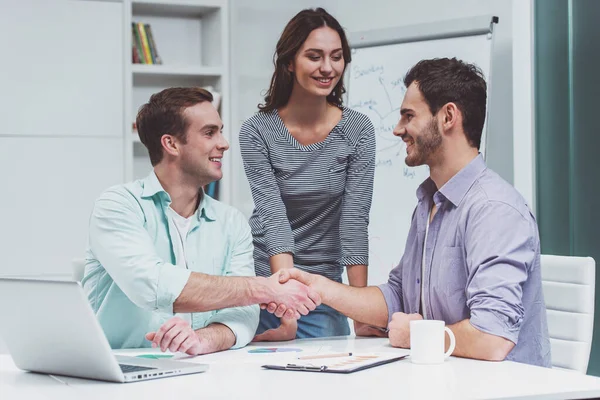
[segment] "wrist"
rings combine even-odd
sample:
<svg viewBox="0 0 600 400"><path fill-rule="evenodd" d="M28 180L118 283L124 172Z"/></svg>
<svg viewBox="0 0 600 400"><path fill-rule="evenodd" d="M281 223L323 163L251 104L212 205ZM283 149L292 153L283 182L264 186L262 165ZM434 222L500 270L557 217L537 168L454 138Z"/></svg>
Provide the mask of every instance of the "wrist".
<svg viewBox="0 0 600 400"><path fill-rule="evenodd" d="M259 304L268 303L275 297L272 289L269 283L269 278L261 277L254 277L251 282L249 297L251 300L251 304Z"/></svg>
<svg viewBox="0 0 600 400"><path fill-rule="evenodd" d="M212 353L218 351L217 346L211 333L210 324L209 326L195 330L195 332L199 340L202 349L201 353L204 354Z"/></svg>
<svg viewBox="0 0 600 400"><path fill-rule="evenodd" d="M329 299L327 296L328 293L327 286L329 282L333 282L327 278L321 275L315 275L312 284L309 286L318 293L321 298L321 302L324 304L329 304Z"/></svg>
<svg viewBox="0 0 600 400"><path fill-rule="evenodd" d="M205 342L207 346L207 353L210 353L230 349L235 343L236 337L232 330L227 325L220 323L211 323L211 324L203 328L196 330L196 332L201 341Z"/></svg>

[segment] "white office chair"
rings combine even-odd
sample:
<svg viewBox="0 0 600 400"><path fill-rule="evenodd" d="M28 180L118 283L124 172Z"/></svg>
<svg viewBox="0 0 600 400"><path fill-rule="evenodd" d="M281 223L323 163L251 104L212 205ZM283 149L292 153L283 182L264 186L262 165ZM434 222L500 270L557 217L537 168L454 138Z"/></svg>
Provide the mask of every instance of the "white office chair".
<svg viewBox="0 0 600 400"><path fill-rule="evenodd" d="M71 265L72 263L72 280L80 282L83 278L85 269L85 259L81 258L77 258L72 260Z"/></svg>
<svg viewBox="0 0 600 400"><path fill-rule="evenodd" d="M542 284L546 305L552 356L552 366L555 368L575 370L585 374L588 366L592 340L594 313L595 285L595 260L590 257L582 257L542 255L541 260Z"/></svg>

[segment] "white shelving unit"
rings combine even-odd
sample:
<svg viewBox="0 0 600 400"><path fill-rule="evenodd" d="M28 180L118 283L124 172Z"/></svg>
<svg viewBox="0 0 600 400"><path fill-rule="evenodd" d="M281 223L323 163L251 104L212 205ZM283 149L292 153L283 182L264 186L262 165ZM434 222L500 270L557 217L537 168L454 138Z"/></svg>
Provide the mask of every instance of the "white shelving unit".
<svg viewBox="0 0 600 400"><path fill-rule="evenodd" d="M133 127L139 107L148 101L152 94L169 87L180 86L210 86L221 95L220 113L226 129L230 126L229 65L229 19L228 0L125 0L124 13L125 44L123 49L126 62L125 67L125 88L124 92L126 108L124 120L125 142L126 181L142 178L148 174L151 168L146 148L140 141ZM163 63L159 65L133 64L131 53L131 22L142 22L151 26L157 50ZM219 199L229 203L230 192L230 183L231 159L226 152L224 160L224 178L219 183Z"/></svg>
<svg viewBox="0 0 600 400"><path fill-rule="evenodd" d="M178 66L176 65L172 66L158 65L134 64L132 66L132 71L133 75L138 77L147 76L156 76L166 78L184 78L209 77L220 78L222 75L222 68L218 67L189 66L185 65Z"/></svg>

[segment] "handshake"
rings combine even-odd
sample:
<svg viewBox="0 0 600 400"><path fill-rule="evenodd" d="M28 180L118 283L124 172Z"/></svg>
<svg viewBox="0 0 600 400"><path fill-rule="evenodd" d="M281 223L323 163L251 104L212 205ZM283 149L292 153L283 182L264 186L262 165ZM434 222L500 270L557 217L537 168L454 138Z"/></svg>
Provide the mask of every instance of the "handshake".
<svg viewBox="0 0 600 400"><path fill-rule="evenodd" d="M279 318L291 319L296 320L312 311L321 304L321 296L315 286L316 280L316 276L310 274L294 268L281 270L275 273L270 277L266 279L267 294L262 299L260 303L261 308L266 310Z"/></svg>
<svg viewBox="0 0 600 400"><path fill-rule="evenodd" d="M221 308L260 303L261 308L281 319L280 327L266 330L254 337L254 341L279 341L295 339L298 327L297 321L302 315L307 315L323 302L341 312L342 310L329 303L333 301L340 307L348 303L352 295L339 296L340 290L348 287L329 280L319 275L314 275L295 268L279 270L268 278L262 277L237 278L244 288L237 293L245 293L241 301L239 297L231 301L236 302ZM193 330L190 323L178 317L173 317L162 325L158 331L146 333L146 339L151 342L153 347L160 347L162 351L183 352L191 355L204 354L227 349L234 345L236 338L233 332L225 325L218 323L211 324L203 328ZM364 336L386 336L388 335L364 323L354 321L355 335ZM387 322L387 309L382 318ZM337 292L333 285L339 285ZM227 292L236 292L230 288Z"/></svg>

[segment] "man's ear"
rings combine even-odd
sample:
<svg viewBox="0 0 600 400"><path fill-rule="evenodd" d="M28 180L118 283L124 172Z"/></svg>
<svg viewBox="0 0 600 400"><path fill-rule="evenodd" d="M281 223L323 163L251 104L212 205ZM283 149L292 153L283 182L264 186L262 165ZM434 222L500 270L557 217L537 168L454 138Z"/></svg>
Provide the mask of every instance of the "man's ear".
<svg viewBox="0 0 600 400"><path fill-rule="evenodd" d="M179 155L179 144L174 136L166 134L161 137L161 144L165 152L168 154L175 156Z"/></svg>
<svg viewBox="0 0 600 400"><path fill-rule="evenodd" d="M441 112L440 119L442 124L442 128L446 131L450 130L457 126L460 126L460 120L462 116L457 106L454 102L449 102L442 107L440 111Z"/></svg>

